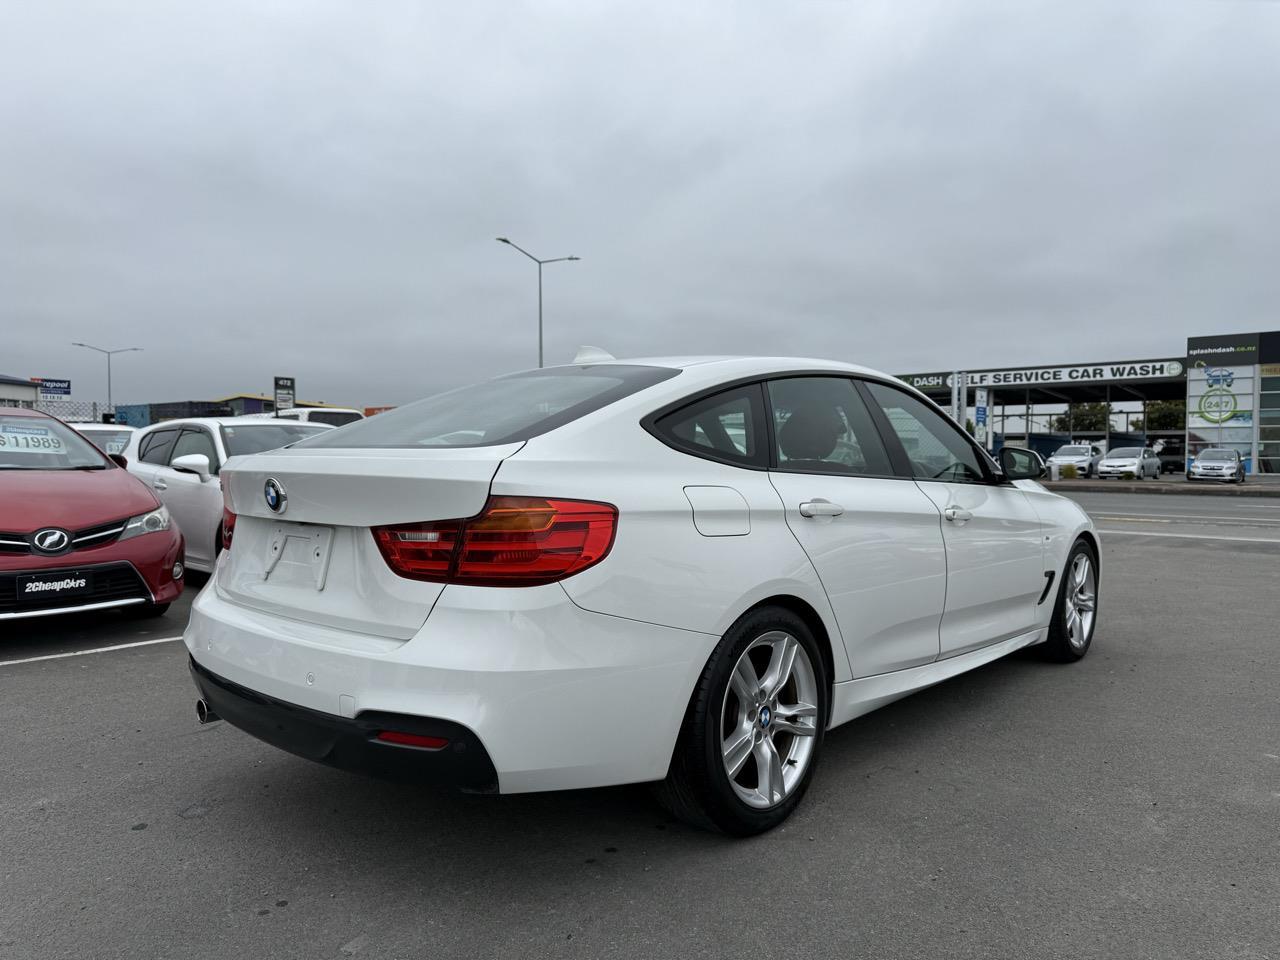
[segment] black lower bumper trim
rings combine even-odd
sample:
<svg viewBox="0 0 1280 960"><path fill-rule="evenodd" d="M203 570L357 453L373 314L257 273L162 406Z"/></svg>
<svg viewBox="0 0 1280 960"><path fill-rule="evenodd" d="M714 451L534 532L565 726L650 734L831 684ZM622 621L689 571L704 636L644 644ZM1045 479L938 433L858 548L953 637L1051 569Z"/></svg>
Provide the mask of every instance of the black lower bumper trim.
<svg viewBox="0 0 1280 960"><path fill-rule="evenodd" d="M209 707L222 719L260 740L301 757L342 769L394 780L455 786L469 792L497 793L497 773L486 750L472 731L452 721L392 713L364 712L353 718L339 717L264 696L216 675L191 659L189 664L194 683ZM438 750L383 743L374 739L381 730L445 738L449 745Z"/></svg>

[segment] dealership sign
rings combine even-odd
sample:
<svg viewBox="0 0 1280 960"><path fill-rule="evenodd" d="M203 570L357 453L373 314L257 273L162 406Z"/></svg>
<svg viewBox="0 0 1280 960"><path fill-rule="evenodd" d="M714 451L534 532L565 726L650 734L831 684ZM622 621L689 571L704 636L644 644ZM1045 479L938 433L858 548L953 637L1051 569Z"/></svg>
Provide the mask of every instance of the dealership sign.
<svg viewBox="0 0 1280 960"><path fill-rule="evenodd" d="M1183 362L1177 359L1168 359L1074 366L1061 366L973 371L966 372L967 385L971 387L1031 387L1044 385L1167 379L1183 377L1185 369ZM944 373L908 375L899 378L920 390L938 389L951 386L952 376Z"/></svg>
<svg viewBox="0 0 1280 960"><path fill-rule="evenodd" d="M275 376L274 381L274 411L280 411L294 408L296 400L296 383L294 377L287 377Z"/></svg>
<svg viewBox="0 0 1280 960"><path fill-rule="evenodd" d="M41 378L32 378L33 382L38 384L41 399L68 399L71 395L71 381L67 379Z"/></svg>

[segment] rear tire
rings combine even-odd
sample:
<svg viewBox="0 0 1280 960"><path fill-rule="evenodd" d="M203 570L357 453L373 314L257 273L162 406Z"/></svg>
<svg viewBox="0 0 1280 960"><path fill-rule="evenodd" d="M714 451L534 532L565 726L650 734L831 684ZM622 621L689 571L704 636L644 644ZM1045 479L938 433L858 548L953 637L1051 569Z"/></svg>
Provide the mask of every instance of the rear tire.
<svg viewBox="0 0 1280 960"><path fill-rule="evenodd" d="M734 836L749 836L767 831L784 821L799 804L813 777L829 712L829 684L818 643L801 617L780 607L764 607L746 613L725 634L708 661L691 698L666 780L654 787L659 802L677 818L706 829L717 829Z"/></svg>
<svg viewBox="0 0 1280 960"><path fill-rule="evenodd" d="M1085 539L1078 539L1069 553L1060 582L1047 640L1043 647L1046 657L1053 661L1067 663L1082 659L1090 648L1096 626L1100 576L1095 551Z"/></svg>

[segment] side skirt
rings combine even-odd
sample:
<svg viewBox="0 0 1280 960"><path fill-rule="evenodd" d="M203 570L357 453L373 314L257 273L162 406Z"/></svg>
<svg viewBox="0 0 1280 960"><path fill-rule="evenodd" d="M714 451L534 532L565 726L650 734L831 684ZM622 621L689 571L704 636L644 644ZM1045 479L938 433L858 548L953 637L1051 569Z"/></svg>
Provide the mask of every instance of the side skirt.
<svg viewBox="0 0 1280 960"><path fill-rule="evenodd" d="M1047 628L1041 628L961 655L913 668L834 684L832 694L832 714L830 727L835 727L913 693L998 659L1021 648L1043 642L1047 637Z"/></svg>

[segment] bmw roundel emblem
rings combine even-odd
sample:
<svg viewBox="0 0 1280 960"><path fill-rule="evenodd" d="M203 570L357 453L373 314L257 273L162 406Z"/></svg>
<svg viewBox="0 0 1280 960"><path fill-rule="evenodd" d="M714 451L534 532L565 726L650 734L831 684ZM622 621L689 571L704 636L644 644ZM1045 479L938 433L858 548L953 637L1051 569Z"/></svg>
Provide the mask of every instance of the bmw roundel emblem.
<svg viewBox="0 0 1280 960"><path fill-rule="evenodd" d="M264 498L269 509L276 513L283 513L287 505L287 496L283 485L274 478L267 478L264 487Z"/></svg>
<svg viewBox="0 0 1280 960"><path fill-rule="evenodd" d="M43 553L50 554L60 553L70 545L71 539L69 534L64 530L56 528L46 528L36 532L32 537L31 542L35 549Z"/></svg>
<svg viewBox="0 0 1280 960"><path fill-rule="evenodd" d="M767 728L771 721L771 709L767 706L761 706L759 713L759 723L762 728Z"/></svg>

